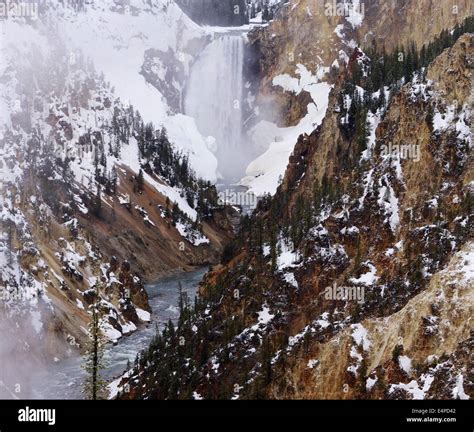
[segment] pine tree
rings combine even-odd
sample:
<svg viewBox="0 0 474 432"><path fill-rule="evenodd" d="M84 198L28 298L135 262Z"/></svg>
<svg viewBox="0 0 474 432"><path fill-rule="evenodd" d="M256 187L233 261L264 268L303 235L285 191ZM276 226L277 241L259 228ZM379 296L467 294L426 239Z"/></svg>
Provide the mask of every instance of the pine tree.
<svg viewBox="0 0 474 432"><path fill-rule="evenodd" d="M115 165L112 169L111 178L111 191L114 195L115 194L117 193L118 177L117 171L115 167Z"/></svg>
<svg viewBox="0 0 474 432"><path fill-rule="evenodd" d="M138 175L136 179L137 190L140 194L143 191L144 187L144 176L143 171L144 170L140 169Z"/></svg>
<svg viewBox="0 0 474 432"><path fill-rule="evenodd" d="M88 328L89 337L90 339L88 343L83 368L87 375L83 387L83 391L88 399L96 400L104 396L106 388L106 382L101 376L101 372L106 366L104 359L104 351L106 342L101 330L101 326L99 304L101 283L96 283L95 288L96 292L94 304L91 305L91 319Z"/></svg>
<svg viewBox="0 0 474 432"><path fill-rule="evenodd" d="M174 225L176 225L180 219L180 211L179 207L177 203L174 203L172 209L172 220Z"/></svg>
<svg viewBox="0 0 474 432"><path fill-rule="evenodd" d="M384 109L384 108L386 104L386 100L385 89L382 87L380 90L380 92L378 100L378 107L382 109Z"/></svg>
<svg viewBox="0 0 474 432"><path fill-rule="evenodd" d="M270 243L270 248L271 264L272 270L274 273L277 269L277 262L278 258L277 249L277 240L274 229L272 228L271 232Z"/></svg>
<svg viewBox="0 0 474 432"><path fill-rule="evenodd" d="M95 176L96 181L99 181L100 177L99 162L99 151L98 146L94 146L94 160L93 160Z"/></svg>
<svg viewBox="0 0 474 432"><path fill-rule="evenodd" d="M364 108L360 113L358 121L357 130L357 135L356 137L358 149L358 155L367 148L370 132L371 126L367 119L367 112Z"/></svg>

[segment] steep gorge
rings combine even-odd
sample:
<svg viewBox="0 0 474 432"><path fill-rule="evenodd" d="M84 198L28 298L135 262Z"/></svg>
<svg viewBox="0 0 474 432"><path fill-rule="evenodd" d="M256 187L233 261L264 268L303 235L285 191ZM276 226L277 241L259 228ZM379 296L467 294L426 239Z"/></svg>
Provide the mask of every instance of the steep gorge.
<svg viewBox="0 0 474 432"><path fill-rule="evenodd" d="M8 120L0 124L0 280L2 284L2 330L7 334L22 322L21 345L7 336L0 345L0 358L10 359L0 376L0 395L15 387L17 377L35 365L77 354L87 341L88 306L98 304L108 340L113 341L136 330L150 319L144 283L161 275L217 263L226 244L221 260L205 277L195 303L181 299L178 325L168 324L137 359L134 367L114 385L122 398L338 398L473 398L473 287L472 202L474 176L472 159L473 23L468 1L460 1L455 13L448 1L366 1L363 12L345 16L324 13L327 3L299 0L284 3L274 21L248 34L251 52L244 53L241 35L212 35L193 25L173 3L160 1L134 3L132 10L111 1L107 12L99 2L80 2L80 11L58 7L61 25L79 28L90 18L106 23L102 41L111 41L110 59L139 76L122 74L107 63L117 90L79 53L45 35L41 25L17 26L31 44L11 44L0 62L0 92L8 108ZM286 168L273 196L264 196L253 215L243 216L237 237L233 233L234 210L219 203L216 188L193 172L193 164L212 179L212 164L198 158L211 152L204 135L217 134L225 174L235 168L242 149L241 124L252 129L261 122L271 131L253 134L253 145L264 150L269 135L276 147L305 131L282 152ZM155 37L155 22L172 25L167 43ZM126 21L132 42L106 32ZM30 42L45 37L47 52ZM140 110L158 120L155 126L142 118ZM129 88L139 88L132 107ZM186 96L183 86L188 73L191 83ZM359 0L332 3L360 6ZM214 2L198 2L201 12ZM90 51L99 65L102 56ZM29 386L25 375L20 385Z"/></svg>
<svg viewBox="0 0 474 432"><path fill-rule="evenodd" d="M418 69L399 84L384 86L377 92L368 89L367 77L375 66L355 45L348 56L348 62L334 79L326 117L316 130L299 138L276 196L263 200L252 217L243 220L241 237L224 263L206 276L195 311L187 312L177 329L169 329L141 356L139 366L132 371L131 392L120 395L125 398L411 398L473 398L472 355L472 206L473 183L472 158L472 59L474 40L470 30L437 56L425 70ZM268 72L285 64L288 52L269 51L263 60L268 86L277 72ZM363 142L350 127L349 117L364 111L368 125ZM429 43L435 34L410 37L411 18L405 17L397 34ZM333 293L345 286L364 293L363 302ZM270 40L282 22L278 21L262 32ZM392 152L405 146L418 152L418 157ZM300 23L296 33L322 37ZM444 20L442 11L427 8L437 22ZM163 370L180 370L179 377L165 378ZM367 67L369 74L357 79L355 69ZM310 16L304 6L291 16ZM180 335L188 341L183 348L176 345ZM448 17L445 29L453 22Z"/></svg>
<svg viewBox="0 0 474 432"><path fill-rule="evenodd" d="M65 22L73 26L88 16L97 18L98 9L104 5L77 3L78 11L68 5L46 4L39 21L1 20L0 105L0 301L0 327L4 334L10 334L21 325L22 331L14 338L4 337L0 347L0 360L5 367L0 375L0 395L10 397L16 384L23 390L13 397L32 395L28 380L32 374L51 363L82 354L88 340L89 306L97 304L101 313L103 330L108 340L114 342L148 324L150 320L150 310L144 284L159 277L208 265L217 261L224 245L233 235L234 211L219 204L216 190L210 182L199 178L189 161L189 155L168 135L165 127L145 122L140 113L105 77L85 54L78 49L72 50L56 26L50 26L52 15L60 26ZM182 11L154 4L152 15L144 4L135 19L169 19L168 15ZM113 23L123 15L118 11L100 9ZM158 107L162 96L155 95L154 102Z"/></svg>

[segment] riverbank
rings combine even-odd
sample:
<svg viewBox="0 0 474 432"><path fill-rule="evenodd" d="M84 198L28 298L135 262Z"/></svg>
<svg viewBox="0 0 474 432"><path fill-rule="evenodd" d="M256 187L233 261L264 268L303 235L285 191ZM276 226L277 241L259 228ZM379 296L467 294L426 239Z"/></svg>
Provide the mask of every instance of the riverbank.
<svg viewBox="0 0 474 432"><path fill-rule="evenodd" d="M178 295L179 284L192 300L197 293L198 286L207 270L207 267L188 272L168 276L146 286L152 311L150 324L123 338L115 345L108 345L104 356L108 368L103 372L103 376L106 380L111 382L125 372L128 362L132 363L139 352L146 348L155 334L157 328L161 331L163 327L170 319L174 322L178 319ZM56 363L38 376L34 381L30 392L33 399L82 399L82 384L85 375L82 369L83 357L77 356Z"/></svg>

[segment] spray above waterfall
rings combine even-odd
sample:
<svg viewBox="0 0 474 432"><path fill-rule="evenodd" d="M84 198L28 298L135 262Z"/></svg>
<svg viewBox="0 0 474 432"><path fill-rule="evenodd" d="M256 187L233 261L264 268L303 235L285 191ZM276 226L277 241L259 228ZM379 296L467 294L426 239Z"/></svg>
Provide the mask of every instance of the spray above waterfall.
<svg viewBox="0 0 474 432"><path fill-rule="evenodd" d="M245 168L248 157L246 153L242 130L242 106L244 85L243 84L244 38L241 34L228 34L219 36L209 44L199 57L193 66L187 88L185 99L185 113L195 118L199 130L203 135L215 138L215 145L213 150L219 161L219 172L222 179L226 182L231 182L237 180Z"/></svg>

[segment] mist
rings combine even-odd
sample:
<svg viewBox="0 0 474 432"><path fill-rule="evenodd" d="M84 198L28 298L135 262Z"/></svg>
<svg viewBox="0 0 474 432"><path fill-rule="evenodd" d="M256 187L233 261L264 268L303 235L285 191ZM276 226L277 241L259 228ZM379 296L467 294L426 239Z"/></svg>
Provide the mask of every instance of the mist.
<svg viewBox="0 0 474 432"><path fill-rule="evenodd" d="M215 138L211 150L216 154L219 163L218 168L219 174L224 183L231 183L241 178L250 159L246 140L243 131L243 113L244 81L243 73L244 51L244 38L240 33L218 35L203 51L192 67L185 96L185 114L195 118L200 133L205 136Z"/></svg>
<svg viewBox="0 0 474 432"><path fill-rule="evenodd" d="M44 361L46 358L45 353L41 351L46 347L37 343L42 341L28 323L29 319L28 310L22 312L8 313L5 307L0 310L0 362L1 366L0 371L0 399L17 399L34 398L38 391L34 389L37 377L43 372L45 365Z"/></svg>

